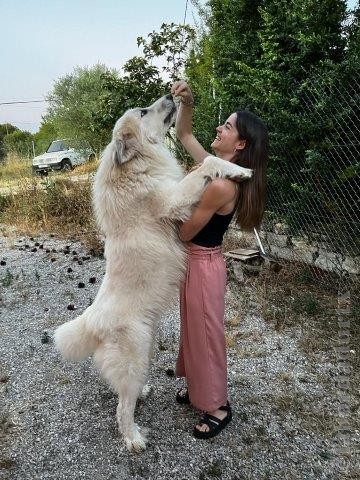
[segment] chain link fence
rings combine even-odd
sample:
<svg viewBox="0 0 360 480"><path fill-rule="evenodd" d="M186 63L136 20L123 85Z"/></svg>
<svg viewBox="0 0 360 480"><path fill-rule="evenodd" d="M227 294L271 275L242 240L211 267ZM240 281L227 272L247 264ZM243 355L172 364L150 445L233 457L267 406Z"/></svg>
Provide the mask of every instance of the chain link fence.
<svg viewBox="0 0 360 480"><path fill-rule="evenodd" d="M298 117L299 134L297 141L303 148L287 150L277 143L276 150L271 152L271 159L280 161L284 157L280 182L287 187L279 191L270 182L266 217L262 229L261 236L268 252L280 260L303 263L309 268L314 277L325 283L328 277L348 278L353 282L358 282L360 271L360 192L359 188L360 156L360 73L350 76L327 81L322 78L312 80L311 88L304 88L299 106Z"/></svg>
<svg viewBox="0 0 360 480"><path fill-rule="evenodd" d="M275 131L270 131L270 155L268 195L265 218L260 233L260 237L266 252L280 263L289 264L295 263L303 267L310 276L309 280L325 287L345 279L353 285L359 285L360 269L360 179L360 72L358 68L350 74L337 71L333 76L312 78L299 87L297 94L298 104L294 115L296 119L289 128L292 132L290 141L286 123L283 121L283 131L277 126ZM175 147L174 134L169 146L182 163L187 164L188 160L182 149ZM239 246L256 246L256 235L248 235L239 240ZM229 229L238 236L238 228L233 225Z"/></svg>

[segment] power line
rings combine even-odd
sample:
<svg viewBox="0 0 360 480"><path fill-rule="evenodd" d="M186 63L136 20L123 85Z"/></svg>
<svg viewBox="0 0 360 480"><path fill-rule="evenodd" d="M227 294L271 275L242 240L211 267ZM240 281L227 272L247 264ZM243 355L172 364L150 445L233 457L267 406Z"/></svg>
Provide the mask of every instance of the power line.
<svg viewBox="0 0 360 480"><path fill-rule="evenodd" d="M18 101L4 102L0 102L0 105L5 105L20 104L37 103L47 102L47 100L31 100L27 101Z"/></svg>

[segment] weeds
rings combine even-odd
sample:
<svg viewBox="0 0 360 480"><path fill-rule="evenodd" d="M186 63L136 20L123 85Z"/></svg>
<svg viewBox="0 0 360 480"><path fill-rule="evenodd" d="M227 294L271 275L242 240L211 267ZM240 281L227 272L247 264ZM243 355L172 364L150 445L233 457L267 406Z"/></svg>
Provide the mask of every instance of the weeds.
<svg viewBox="0 0 360 480"><path fill-rule="evenodd" d="M1 282L4 288L5 287L9 287L11 285L14 278L14 277L10 271L11 270L7 269L6 272L5 276L2 278Z"/></svg>
<svg viewBox="0 0 360 480"><path fill-rule="evenodd" d="M0 221L16 226L18 230L27 233L39 233L39 231L50 231L64 236L95 231L95 224L92 213L91 196L91 187L89 182L74 182L67 178L58 178L50 177L41 181L35 180L19 182L17 191L8 195L0 211Z"/></svg>
<svg viewBox="0 0 360 480"><path fill-rule="evenodd" d="M5 195L0 194L0 215L1 217L1 213L5 210L9 203L8 197Z"/></svg>
<svg viewBox="0 0 360 480"><path fill-rule="evenodd" d="M211 462L209 466L206 468L204 472L200 473L199 478L199 480L205 480L209 478L220 478L222 475L222 469L219 461L215 460L216 461Z"/></svg>
<svg viewBox="0 0 360 480"><path fill-rule="evenodd" d="M0 180L1 184L11 181L23 179L27 177L31 177L32 173L32 163L31 159L27 158L22 158L12 152L11 154L8 154L5 162L1 163L0 168Z"/></svg>
<svg viewBox="0 0 360 480"><path fill-rule="evenodd" d="M12 419L9 413L7 412L2 412L0 415L0 439L3 439L8 435L12 433L15 427L15 424Z"/></svg>
<svg viewBox="0 0 360 480"><path fill-rule="evenodd" d="M306 292L295 297L292 307L294 312L299 314L304 313L311 316L318 314L321 310L319 301L315 297L312 292Z"/></svg>
<svg viewBox="0 0 360 480"><path fill-rule="evenodd" d="M0 163L0 186L4 187L14 183L14 182L28 180L35 178L32 169L32 158L23 158L14 153L9 153L4 163ZM66 175L66 177L73 176L83 175L92 173L96 171L99 162L97 158L93 158L95 159L88 161L83 164L76 167L69 172L64 173L60 171L51 172L51 175L57 177Z"/></svg>

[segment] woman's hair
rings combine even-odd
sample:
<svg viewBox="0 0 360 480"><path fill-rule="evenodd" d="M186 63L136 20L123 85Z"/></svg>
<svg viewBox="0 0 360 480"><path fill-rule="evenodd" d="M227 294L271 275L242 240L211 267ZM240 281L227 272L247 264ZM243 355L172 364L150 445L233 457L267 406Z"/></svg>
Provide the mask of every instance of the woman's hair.
<svg viewBox="0 0 360 480"><path fill-rule="evenodd" d="M268 135L267 128L260 118L251 112L246 110L236 110L236 126L240 140L245 140L246 144L244 149L238 151L233 159L233 162L243 167L253 169L253 174L252 178L240 184L238 201L235 215L236 221L243 230L251 231L254 227L258 228L262 220L265 206L266 186L266 170L268 158Z"/></svg>

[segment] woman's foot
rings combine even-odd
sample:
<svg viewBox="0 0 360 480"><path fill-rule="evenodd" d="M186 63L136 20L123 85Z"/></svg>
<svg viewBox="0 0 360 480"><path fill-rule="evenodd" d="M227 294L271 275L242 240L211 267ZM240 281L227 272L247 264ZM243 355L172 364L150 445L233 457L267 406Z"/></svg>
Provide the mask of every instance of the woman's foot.
<svg viewBox="0 0 360 480"><path fill-rule="evenodd" d="M205 413L201 420L199 424L195 426L194 431L194 436L197 438L206 439L211 438L219 434L232 419L232 413L229 401L225 406L219 407L219 409L209 412Z"/></svg>
<svg viewBox="0 0 360 480"><path fill-rule="evenodd" d="M190 400L188 390L185 386L184 388L179 389L176 394L176 401L180 404L190 404Z"/></svg>

